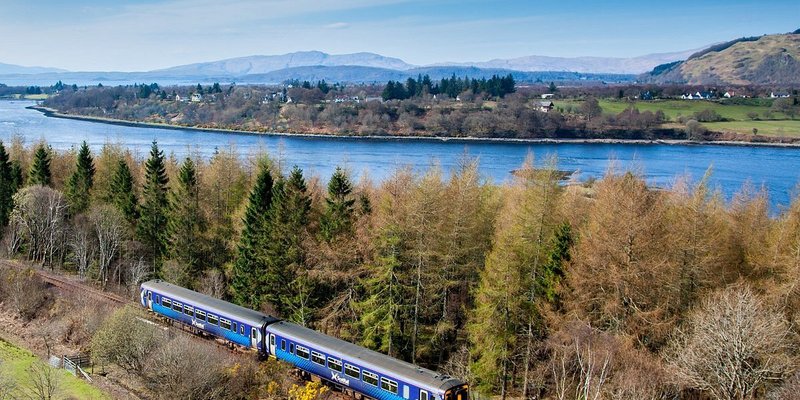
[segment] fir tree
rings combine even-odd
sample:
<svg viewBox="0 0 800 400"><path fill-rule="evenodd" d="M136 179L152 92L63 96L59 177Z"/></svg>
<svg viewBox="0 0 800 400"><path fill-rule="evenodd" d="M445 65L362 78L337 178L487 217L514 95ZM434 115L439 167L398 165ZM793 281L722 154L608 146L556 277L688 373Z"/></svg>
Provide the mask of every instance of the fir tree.
<svg viewBox="0 0 800 400"><path fill-rule="evenodd" d="M14 159L11 163L11 180L14 193L24 186L23 169L19 161Z"/></svg>
<svg viewBox="0 0 800 400"><path fill-rule="evenodd" d="M191 158L186 158L179 172L177 189L172 194L172 204L174 204L173 216L171 220L171 237L170 244L172 256L183 265L187 267L189 273L192 278L198 277L202 271L202 258L205 248L204 237L206 226L206 220L200 205L198 180L195 165Z"/></svg>
<svg viewBox="0 0 800 400"><path fill-rule="evenodd" d="M29 183L32 185L50 186L52 178L50 167L50 155L43 145L40 145L37 149L34 155L34 159L29 174Z"/></svg>
<svg viewBox="0 0 800 400"><path fill-rule="evenodd" d="M238 246L238 255L233 267L231 287L234 302L243 306L260 309L262 300L262 291L259 283L259 275L264 269L264 262L263 247L261 243L267 235L267 217L272 203L273 193L273 180L268 162L265 160L260 163L260 169L254 186L251 192L243 221L244 226Z"/></svg>
<svg viewBox="0 0 800 400"><path fill-rule="evenodd" d="M13 196L16 191L17 187L12 174L12 164L9 159L9 156L2 142L0 140L0 227L4 227L8 225L11 213L13 209Z"/></svg>
<svg viewBox="0 0 800 400"><path fill-rule="evenodd" d="M138 201L134 189L133 175L124 159L120 159L112 177L110 185L110 201L125 217L128 222L133 226L136 222L138 218L138 209L137 205Z"/></svg>
<svg viewBox="0 0 800 400"><path fill-rule="evenodd" d="M292 294L289 288L292 282L289 278L298 276L304 267L305 253L302 243L307 233L306 228L309 218L311 201L301 169L294 167L288 179L275 185L273 193L273 205L269 214L270 222L269 242L265 244L266 252L266 270L263 276L262 287L264 291L264 298L275 306L281 314L287 314Z"/></svg>
<svg viewBox="0 0 800 400"><path fill-rule="evenodd" d="M87 210L90 202L90 192L93 186L95 170L92 155L86 142L84 140L78 152L76 169L70 177L67 184L66 196L70 206L70 211L72 215L76 215Z"/></svg>
<svg viewBox="0 0 800 400"><path fill-rule="evenodd" d="M146 246L152 259L155 277L161 276L161 270L162 259L166 251L169 236L168 231L168 214L170 209L168 194L168 178L166 172L165 158L163 152L159 150L156 142L154 141L151 148L150 157L145 165L145 180L142 195L143 202L141 206L140 217L137 227L137 235L142 243Z"/></svg>
<svg viewBox="0 0 800 400"><path fill-rule="evenodd" d="M339 235L351 233L353 221L353 208L355 200L352 196L352 185L346 174L341 168L337 167L328 185L328 195L324 212L320 221L320 235L324 241L330 242Z"/></svg>

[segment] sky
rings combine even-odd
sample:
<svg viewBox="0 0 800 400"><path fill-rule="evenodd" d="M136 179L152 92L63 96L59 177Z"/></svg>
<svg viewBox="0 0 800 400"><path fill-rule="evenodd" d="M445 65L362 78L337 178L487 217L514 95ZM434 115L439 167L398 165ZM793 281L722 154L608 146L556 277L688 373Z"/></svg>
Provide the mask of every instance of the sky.
<svg viewBox="0 0 800 400"><path fill-rule="evenodd" d="M692 1L574 0L239 0L36 0L0 0L0 59L2 63L63 68L74 71L144 71L186 64L252 55L282 54L302 50L316 50L332 53L373 52L421 65L443 62L482 61L531 55L625 57L692 49L740 37L793 31L800 28L800 0L696 0Z"/></svg>

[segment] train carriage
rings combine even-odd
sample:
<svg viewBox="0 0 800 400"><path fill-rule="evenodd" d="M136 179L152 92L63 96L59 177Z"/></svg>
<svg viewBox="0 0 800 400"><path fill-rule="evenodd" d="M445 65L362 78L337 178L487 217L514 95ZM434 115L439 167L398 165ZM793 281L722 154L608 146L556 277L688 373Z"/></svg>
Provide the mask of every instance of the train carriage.
<svg viewBox="0 0 800 400"><path fill-rule="evenodd" d="M266 326L266 333L270 353L279 359L289 362L302 370L322 378L334 384L366 395L372 398L382 400L468 400L468 386L456 379L347 342L286 321L282 321Z"/></svg>
<svg viewBox="0 0 800 400"><path fill-rule="evenodd" d="M152 280L141 284L140 299L143 306L158 314L192 327L198 330L229 341L244 347L255 349L263 354L267 353L263 334L265 326L279 320L274 317L205 295L159 280Z"/></svg>

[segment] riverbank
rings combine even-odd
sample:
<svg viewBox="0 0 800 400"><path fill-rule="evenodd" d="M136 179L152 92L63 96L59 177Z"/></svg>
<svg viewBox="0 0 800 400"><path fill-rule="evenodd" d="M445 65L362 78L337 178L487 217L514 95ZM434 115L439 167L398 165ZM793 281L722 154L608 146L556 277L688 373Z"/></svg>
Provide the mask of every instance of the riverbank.
<svg viewBox="0 0 800 400"><path fill-rule="evenodd" d="M401 136L395 135L343 135L308 133L289 133L267 132L219 128L198 127L148 122L132 121L110 118L60 113L58 110L42 106L34 105L25 108L38 111L48 117L68 119L123 126L195 131L285 137L384 140L413 140L447 142L482 143L562 144L639 144L682 145L705 145L771 147L800 148L800 141L792 142L757 142L724 140L710 141L660 139L649 140L645 139L611 139L533 138L496 138L462 137Z"/></svg>

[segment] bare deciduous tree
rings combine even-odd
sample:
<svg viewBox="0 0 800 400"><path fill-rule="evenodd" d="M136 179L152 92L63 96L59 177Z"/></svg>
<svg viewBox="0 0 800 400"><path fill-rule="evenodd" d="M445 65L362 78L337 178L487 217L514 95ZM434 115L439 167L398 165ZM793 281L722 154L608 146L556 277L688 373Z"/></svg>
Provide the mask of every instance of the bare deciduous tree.
<svg viewBox="0 0 800 400"><path fill-rule="evenodd" d="M93 208L90 212L88 217L94 228L94 232L97 240L97 253L99 273L99 277L103 285L107 284L109 267L117 255L121 245L127 235L127 223L123 215L115 208L109 205L102 205Z"/></svg>
<svg viewBox="0 0 800 400"><path fill-rule="evenodd" d="M63 195L59 192L48 187L40 186L25 187L14 196L15 207L12 213L12 218L21 229L27 245L29 258L43 264L47 263L52 267L56 256L61 255L63 248L64 238L68 224L66 220L68 205Z"/></svg>
<svg viewBox="0 0 800 400"><path fill-rule="evenodd" d="M12 379L10 375L7 371L3 366L3 362L4 361L0 360L0 400L8 400L13 399L17 389L16 382Z"/></svg>
<svg viewBox="0 0 800 400"><path fill-rule="evenodd" d="M60 376L57 371L48 365L38 362L34 362L27 370L28 378L28 382L23 388L23 393L29 398L33 400L50 400L58 397L60 389Z"/></svg>
<svg viewBox="0 0 800 400"><path fill-rule="evenodd" d="M748 287L736 287L718 293L706 299L700 308L691 315L679 337L673 344L669 360L677 375L690 387L705 391L716 399L745 400L764 395L766 387L786 377L795 367L795 361L791 356L792 333L789 326L778 312L768 309Z"/></svg>
<svg viewBox="0 0 800 400"><path fill-rule="evenodd" d="M79 275L82 279L86 278L91 262L94 257L96 246L92 229L90 223L85 215L78 215L73 220L73 227L70 242L71 254Z"/></svg>

